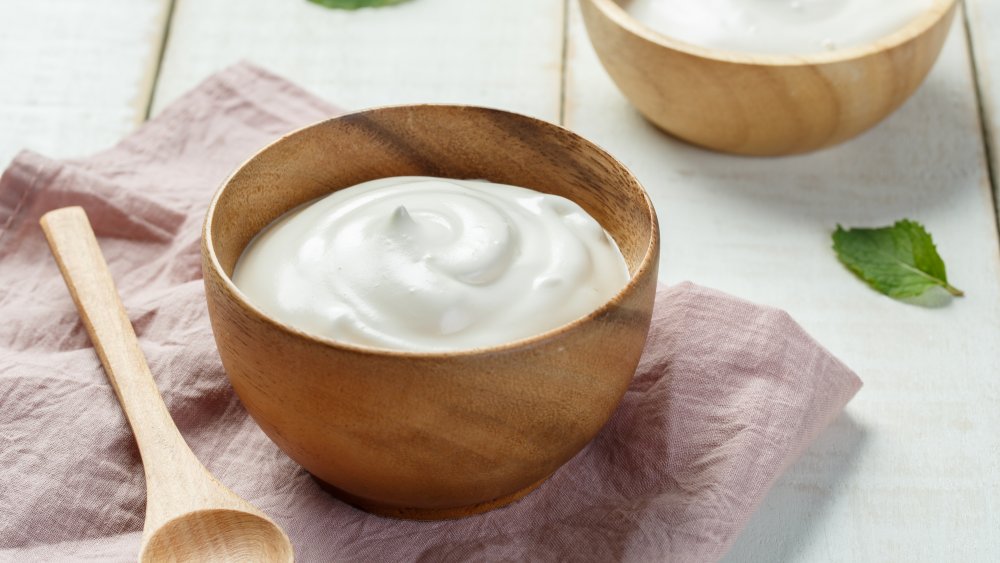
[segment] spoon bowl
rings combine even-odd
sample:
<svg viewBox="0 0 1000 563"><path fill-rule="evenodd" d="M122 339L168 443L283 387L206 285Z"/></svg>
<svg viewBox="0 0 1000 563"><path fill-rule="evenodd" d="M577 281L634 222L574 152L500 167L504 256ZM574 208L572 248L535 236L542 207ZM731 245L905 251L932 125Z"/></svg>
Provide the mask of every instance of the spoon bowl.
<svg viewBox="0 0 1000 563"><path fill-rule="evenodd" d="M139 562L174 561L292 561L292 548L287 537L281 529L268 519L249 512L229 509L207 509L182 514L158 528L148 537L140 554Z"/></svg>

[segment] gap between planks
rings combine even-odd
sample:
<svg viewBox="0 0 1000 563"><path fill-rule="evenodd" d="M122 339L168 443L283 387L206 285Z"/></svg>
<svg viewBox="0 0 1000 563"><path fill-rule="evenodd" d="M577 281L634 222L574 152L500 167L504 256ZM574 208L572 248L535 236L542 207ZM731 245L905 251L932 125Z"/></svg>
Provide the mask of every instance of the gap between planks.
<svg viewBox="0 0 1000 563"><path fill-rule="evenodd" d="M569 27L569 12L570 8L569 3L572 0L563 0L562 23L562 38L560 60L561 58L560 70L558 117L560 126L566 126L567 75L568 71Z"/></svg>
<svg viewBox="0 0 1000 563"><path fill-rule="evenodd" d="M971 26L968 9L963 5L961 11L962 20L966 33L966 43L969 54L971 70L974 85L974 89L984 151L986 170L991 189L994 217L998 235L1000 238L1000 187L998 180L996 166L992 157L992 149L998 141L992 137L984 100L984 94L978 56L975 48L973 34L977 32Z"/></svg>
<svg viewBox="0 0 1000 563"><path fill-rule="evenodd" d="M145 110L143 114L143 121L148 121L151 116L158 84L166 53L172 27L175 12L175 8L178 0L168 0L167 12L164 22L164 27L153 73L153 77L150 89L147 96Z"/></svg>

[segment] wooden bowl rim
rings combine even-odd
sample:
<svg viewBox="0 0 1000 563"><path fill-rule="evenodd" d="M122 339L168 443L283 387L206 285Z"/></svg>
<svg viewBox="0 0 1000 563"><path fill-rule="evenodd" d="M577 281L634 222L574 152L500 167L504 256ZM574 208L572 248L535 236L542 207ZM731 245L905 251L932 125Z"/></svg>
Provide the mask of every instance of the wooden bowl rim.
<svg viewBox="0 0 1000 563"><path fill-rule="evenodd" d="M645 189L634 174L621 162L601 147L565 127L533 117L501 109L473 105L425 103L378 106L342 114L295 129L263 147L242 163L224 180L211 199L202 228L202 251L214 273L223 281L223 288L228 298L236 302L246 311L273 328L320 345L361 355L429 360L466 357L508 352L518 349L531 347L559 337L603 315L618 304L650 275L656 275L651 271L658 260L659 238L659 226L655 209ZM248 164L273 147L309 129L321 126L329 122L352 117L389 111L410 110L416 108L423 108L500 113L531 122L540 127L553 129L559 134L569 136L601 154L623 170L639 189L651 224L650 238L639 266L624 287L597 309L570 322L536 335L493 346L444 351L414 351L372 347L349 343L313 334L277 320L265 313L248 301L223 269L216 254L211 232L213 220L219 200L232 181Z"/></svg>
<svg viewBox="0 0 1000 563"><path fill-rule="evenodd" d="M704 47L680 40L653 30L631 15L615 0L579 0L590 2L610 21L632 34L665 48L705 59L727 63L771 67L790 67L840 63L860 59L890 50L921 37L930 30L954 8L959 0L934 0L930 7L901 28L872 42L827 52L811 53L800 55L753 53Z"/></svg>

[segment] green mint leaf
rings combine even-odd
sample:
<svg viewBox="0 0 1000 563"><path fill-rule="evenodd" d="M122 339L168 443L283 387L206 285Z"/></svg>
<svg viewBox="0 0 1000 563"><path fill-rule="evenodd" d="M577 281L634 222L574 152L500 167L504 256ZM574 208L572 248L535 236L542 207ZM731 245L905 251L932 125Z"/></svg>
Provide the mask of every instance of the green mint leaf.
<svg viewBox="0 0 1000 563"><path fill-rule="evenodd" d="M893 226L873 229L861 228L843 229L839 224L833 235L833 247L842 263L859 277L879 292L898 299L917 297L932 287L940 287L957 297L964 296L963 292L948 284L945 266L937 251L930 234L917 222L905 219L896 222Z"/></svg>
<svg viewBox="0 0 1000 563"><path fill-rule="evenodd" d="M307 0L313 3L329 8L338 9L354 10L359 8L387 6L401 3L407 0Z"/></svg>

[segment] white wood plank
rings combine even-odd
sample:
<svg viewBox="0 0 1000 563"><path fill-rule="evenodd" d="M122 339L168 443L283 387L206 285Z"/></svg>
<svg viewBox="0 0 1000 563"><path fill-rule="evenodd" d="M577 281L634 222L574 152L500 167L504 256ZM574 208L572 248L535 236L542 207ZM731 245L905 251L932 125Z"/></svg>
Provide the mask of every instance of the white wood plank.
<svg viewBox="0 0 1000 563"><path fill-rule="evenodd" d="M169 0L5 0L0 3L0 77L0 169L23 147L56 157L79 156L110 146L144 119L151 92L169 6Z"/></svg>
<svg viewBox="0 0 1000 563"><path fill-rule="evenodd" d="M995 202L1000 214L1000 36L997 32L1000 28L1000 3L995 0L966 0L965 5L971 44L974 49L984 124L989 142L994 184Z"/></svg>
<svg viewBox="0 0 1000 563"><path fill-rule="evenodd" d="M414 0L397 6L353 11L329 10L302 0L278 2L271 0L179 0L153 107L158 109L214 71L245 58L293 80L346 109L415 102L463 103L496 106L552 120L558 119L563 17L562 1L516 0Z"/></svg>
<svg viewBox="0 0 1000 563"><path fill-rule="evenodd" d="M575 2L571 2L566 108L567 125L605 147L631 167L648 190L660 215L664 242L661 279L672 284L686 279L788 310L813 335L858 372L866 384L844 414L776 486L735 546L729 561L1000 561L1000 402L1000 266L994 214L963 26L958 22L930 79L903 108L874 130L841 146L811 155L774 159L740 158L711 153L677 142L645 122L618 92L600 66L586 36ZM882 226L907 216L930 228L947 263L951 280L968 295L935 310L907 305L879 295L849 274L832 254L830 234L838 222L848 226Z"/></svg>

